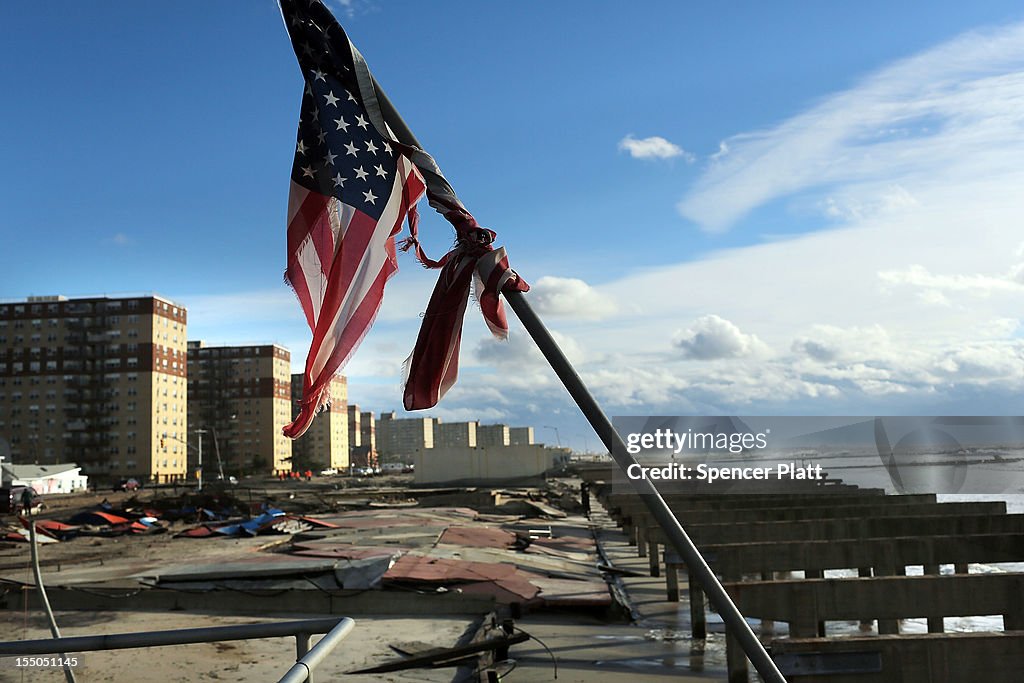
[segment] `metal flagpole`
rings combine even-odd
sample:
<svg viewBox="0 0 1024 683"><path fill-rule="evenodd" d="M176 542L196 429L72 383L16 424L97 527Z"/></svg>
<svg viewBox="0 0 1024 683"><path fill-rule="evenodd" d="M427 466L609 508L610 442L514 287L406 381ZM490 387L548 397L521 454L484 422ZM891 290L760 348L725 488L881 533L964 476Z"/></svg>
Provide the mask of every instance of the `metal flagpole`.
<svg viewBox="0 0 1024 683"><path fill-rule="evenodd" d="M647 479L631 480L635 488L676 551L685 562L689 571L722 618L728 631L734 636L755 669L766 683L787 683L775 664L698 550L651 481ZM580 409L624 473L636 460L627 452L625 444L544 325L520 291L503 291L504 296ZM399 114L372 74L371 79L383 117L394 133L399 142L422 149L420 143Z"/></svg>
<svg viewBox="0 0 1024 683"><path fill-rule="evenodd" d="M650 479L630 479L634 488L646 505L676 551L685 562L689 573L703 590L754 667L766 683L786 683L784 678L746 621ZM522 293L514 290L502 293L555 372L622 471L627 472L629 467L637 462L627 450L624 442Z"/></svg>

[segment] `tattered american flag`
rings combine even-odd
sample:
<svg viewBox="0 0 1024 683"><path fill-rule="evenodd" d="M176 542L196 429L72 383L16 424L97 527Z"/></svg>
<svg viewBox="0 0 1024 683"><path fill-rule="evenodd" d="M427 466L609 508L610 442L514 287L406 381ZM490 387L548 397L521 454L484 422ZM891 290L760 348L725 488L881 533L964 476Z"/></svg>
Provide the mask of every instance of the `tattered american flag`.
<svg viewBox="0 0 1024 683"><path fill-rule="evenodd" d="M498 294L502 286L514 286L525 292L528 288L509 267L503 250L490 247L495 233L479 227L457 198L431 157L418 148L398 143L382 115L372 78L361 55L324 5L316 0L280 0L281 9L305 82L291 181L288 214L288 264L285 277L298 297L313 336L304 371L304 392L298 417L284 429L285 435L296 439L307 430L317 412L330 401L330 379L341 370L372 325L381 304L386 282L397 270L395 238L408 214L411 234L402 248L413 248L424 266L442 268L412 355L406 362L404 405L409 410L432 407L456 379L462 323L471 281L478 280L477 298L490 328L499 337L507 336L507 324ZM439 261L432 261L421 251L416 236L416 203L426 192L431 202L457 229L457 246Z"/></svg>

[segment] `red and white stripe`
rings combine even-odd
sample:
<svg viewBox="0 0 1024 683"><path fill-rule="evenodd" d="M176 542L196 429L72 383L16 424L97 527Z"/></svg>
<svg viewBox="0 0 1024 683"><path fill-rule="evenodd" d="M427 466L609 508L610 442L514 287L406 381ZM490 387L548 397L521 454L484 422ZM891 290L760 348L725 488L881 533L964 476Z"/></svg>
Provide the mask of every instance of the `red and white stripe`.
<svg viewBox="0 0 1024 683"><path fill-rule="evenodd" d="M475 282L478 301L487 324L494 336L505 340L508 335L508 323L499 294L505 286L528 292L529 286L509 267L504 248L492 249L463 242L441 260L442 269L425 314L414 351L405 364L403 401L406 411L433 407L456 382L464 316L471 284Z"/></svg>
<svg viewBox="0 0 1024 683"><path fill-rule="evenodd" d="M288 244L289 262L285 277L296 293L313 335L304 373L305 379L300 414L284 430L286 437L297 438L307 430L316 413L328 403L330 380L347 362L372 325L382 302L385 283L398 269L394 240L409 210L423 196L425 184L418 170L404 157L399 157L396 176L381 218L377 220L337 200L306 189L292 182L289 203Z"/></svg>
<svg viewBox="0 0 1024 683"><path fill-rule="evenodd" d="M493 335L502 341L508 338L508 325L503 303L498 295L509 281L514 279L518 282L522 282L510 267L504 246L485 253L477 262L474 281L476 297L487 325ZM522 283L527 288L517 287L521 291L527 291L529 287Z"/></svg>

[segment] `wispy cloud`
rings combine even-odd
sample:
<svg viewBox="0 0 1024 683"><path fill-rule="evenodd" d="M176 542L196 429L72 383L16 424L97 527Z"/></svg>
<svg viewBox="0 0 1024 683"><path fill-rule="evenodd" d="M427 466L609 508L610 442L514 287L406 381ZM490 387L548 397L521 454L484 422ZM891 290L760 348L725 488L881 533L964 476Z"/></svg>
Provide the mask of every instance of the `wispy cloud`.
<svg viewBox="0 0 1024 683"><path fill-rule="evenodd" d="M726 141L704 175L677 206L682 214L709 231L724 231L754 208L778 198L816 189L827 197L825 207L835 217L864 218L865 212L905 206L905 201L891 202L893 186L901 188L902 199L917 198L919 192L959 181L970 186L1017 170L1024 146L1020 131L1024 121L1024 25L1017 24L1003 29L973 32L881 69L851 89L829 97L797 116L765 130L740 134ZM829 191L841 184L841 192Z"/></svg>
<svg viewBox="0 0 1024 683"><path fill-rule="evenodd" d="M335 9L340 15L349 18L355 17L357 5L356 0L329 0L329 5Z"/></svg>
<svg viewBox="0 0 1024 683"><path fill-rule="evenodd" d="M947 291L971 293L984 296L998 291L1024 293L1024 283L1021 278L1024 273L1024 265L1019 264L1004 275L964 274L949 274L943 275L933 274L923 266L915 264L904 269L883 271L878 274L882 281L890 285L904 285L937 292Z"/></svg>
<svg viewBox="0 0 1024 683"><path fill-rule="evenodd" d="M632 134L628 134L618 144L619 150L628 152L633 158L642 159L668 159L680 157L689 164L696 160L694 155L675 144L660 136L653 136L641 139L634 138Z"/></svg>

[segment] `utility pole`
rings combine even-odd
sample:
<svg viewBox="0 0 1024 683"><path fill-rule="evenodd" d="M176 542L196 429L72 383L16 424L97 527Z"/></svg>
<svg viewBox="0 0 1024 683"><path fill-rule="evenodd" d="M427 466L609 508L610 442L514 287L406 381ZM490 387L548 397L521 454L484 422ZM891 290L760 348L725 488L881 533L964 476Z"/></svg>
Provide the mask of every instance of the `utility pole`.
<svg viewBox="0 0 1024 683"><path fill-rule="evenodd" d="M198 482L197 491L201 493L203 483L202 474L203 470L202 449L202 435L208 430L202 429L196 429L195 432L198 436L198 459L197 476Z"/></svg>

